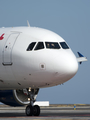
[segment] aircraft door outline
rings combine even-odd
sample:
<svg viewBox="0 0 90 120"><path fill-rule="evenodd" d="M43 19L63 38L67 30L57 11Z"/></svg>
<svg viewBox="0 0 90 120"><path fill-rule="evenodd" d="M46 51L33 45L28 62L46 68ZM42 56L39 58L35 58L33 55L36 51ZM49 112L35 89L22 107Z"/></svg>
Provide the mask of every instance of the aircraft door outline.
<svg viewBox="0 0 90 120"><path fill-rule="evenodd" d="M20 33L11 33L7 39L5 44L4 47L2 55L3 61L3 63L1 64L6 65L12 65L13 64L12 57L12 51L16 41Z"/></svg>

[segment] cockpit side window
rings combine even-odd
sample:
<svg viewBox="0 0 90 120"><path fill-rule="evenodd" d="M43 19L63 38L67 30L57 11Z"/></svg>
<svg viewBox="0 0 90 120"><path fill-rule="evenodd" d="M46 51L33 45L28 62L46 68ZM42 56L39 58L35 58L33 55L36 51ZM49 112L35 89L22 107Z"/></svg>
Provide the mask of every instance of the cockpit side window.
<svg viewBox="0 0 90 120"><path fill-rule="evenodd" d="M38 42L38 43L35 48L35 50L45 49L44 48L44 43L42 42Z"/></svg>
<svg viewBox="0 0 90 120"><path fill-rule="evenodd" d="M27 49L27 51L31 51L34 47L36 43L37 42L33 42L30 44L29 45Z"/></svg>
<svg viewBox="0 0 90 120"><path fill-rule="evenodd" d="M68 45L64 42L60 42L61 45L63 49L69 49Z"/></svg>
<svg viewBox="0 0 90 120"><path fill-rule="evenodd" d="M45 42L46 46L46 48L51 49L60 49L60 47L58 43L56 42Z"/></svg>

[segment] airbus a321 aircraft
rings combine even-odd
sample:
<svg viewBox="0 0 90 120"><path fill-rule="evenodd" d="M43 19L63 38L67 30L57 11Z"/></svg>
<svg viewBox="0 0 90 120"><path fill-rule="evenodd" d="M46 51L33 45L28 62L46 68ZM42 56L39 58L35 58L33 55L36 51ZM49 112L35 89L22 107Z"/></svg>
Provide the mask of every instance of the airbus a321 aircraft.
<svg viewBox="0 0 90 120"><path fill-rule="evenodd" d="M18 106L27 105L26 110L26 115L29 116L39 116L40 114L40 107L37 105L34 106L33 103L35 102L39 89L42 88L54 86L61 84L71 79L77 73L78 67L78 62L87 61L87 58L82 55L82 54L78 52L79 58L76 58L74 54L63 38L60 37L60 36L53 32L45 29L33 27L30 27L28 23L28 27L24 27L0 28L0 102L12 106Z"/></svg>

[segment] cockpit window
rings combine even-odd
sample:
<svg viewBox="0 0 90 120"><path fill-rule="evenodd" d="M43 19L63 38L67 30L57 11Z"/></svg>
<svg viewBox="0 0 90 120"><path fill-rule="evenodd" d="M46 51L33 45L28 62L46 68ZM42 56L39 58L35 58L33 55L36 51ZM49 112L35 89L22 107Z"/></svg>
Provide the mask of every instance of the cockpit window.
<svg viewBox="0 0 90 120"><path fill-rule="evenodd" d="M28 46L27 51L31 51L34 47L36 43L37 42L33 42Z"/></svg>
<svg viewBox="0 0 90 120"><path fill-rule="evenodd" d="M46 48L51 49L60 49L60 47L58 43L56 42L45 42L46 46Z"/></svg>
<svg viewBox="0 0 90 120"><path fill-rule="evenodd" d="M68 45L64 42L60 42L61 45L63 49L69 49Z"/></svg>
<svg viewBox="0 0 90 120"><path fill-rule="evenodd" d="M44 45L43 42L38 42L38 43L35 48L35 50L37 50L44 49Z"/></svg>

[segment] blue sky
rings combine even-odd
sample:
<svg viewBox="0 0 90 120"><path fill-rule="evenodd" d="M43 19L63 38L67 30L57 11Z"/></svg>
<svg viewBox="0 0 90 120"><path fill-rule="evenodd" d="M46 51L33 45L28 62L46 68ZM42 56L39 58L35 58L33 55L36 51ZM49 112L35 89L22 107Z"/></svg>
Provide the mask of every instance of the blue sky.
<svg viewBox="0 0 90 120"><path fill-rule="evenodd" d="M37 100L42 101L48 101L52 104L53 103L58 104L62 104L77 103L90 104L90 63L89 58L90 60L90 53L89 55L90 49L90 4L90 0L0 0L0 27L10 27L23 26L27 26L27 20L29 21L31 26L34 26L48 29L55 32L65 39L77 57L77 51L81 52L83 54L88 58L88 62L83 62L79 67L79 69L75 77L70 80L63 85L59 85L54 87L41 89L38 95Z"/></svg>

